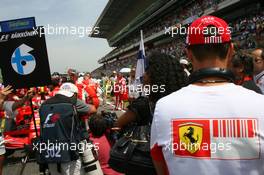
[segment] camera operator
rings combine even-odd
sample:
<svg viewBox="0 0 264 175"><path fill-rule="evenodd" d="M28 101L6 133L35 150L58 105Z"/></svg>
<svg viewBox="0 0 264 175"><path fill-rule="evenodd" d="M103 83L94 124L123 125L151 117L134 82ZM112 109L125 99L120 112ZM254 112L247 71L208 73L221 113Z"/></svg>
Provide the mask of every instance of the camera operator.
<svg viewBox="0 0 264 175"><path fill-rule="evenodd" d="M61 85L60 89L55 96L47 100L41 105L40 110L40 114L42 119L41 123L42 131L41 135L42 141L47 142L47 138L51 138L54 140L60 141L67 140L67 136L72 135L75 140L77 144L83 139L83 128L79 128L80 124L75 122L79 122L79 120L71 119L75 109L77 113L77 118L82 115L92 114L96 112L96 108L94 106L85 104L85 103L77 98L78 88L74 84L70 83L65 83ZM60 166L60 170L63 175L80 175L81 169L81 162L79 156L79 150L67 150L66 154L61 154L59 160L54 160L49 154L42 157L48 164L51 175L58 174L58 169L57 164L61 165ZM66 112L53 113L53 111L48 111L55 109L57 104L61 104L61 110ZM66 104L70 104L75 107L72 109L67 106L62 106ZM65 162L67 157L71 157L69 161ZM68 113L70 115L65 117ZM66 111L70 109L72 111Z"/></svg>

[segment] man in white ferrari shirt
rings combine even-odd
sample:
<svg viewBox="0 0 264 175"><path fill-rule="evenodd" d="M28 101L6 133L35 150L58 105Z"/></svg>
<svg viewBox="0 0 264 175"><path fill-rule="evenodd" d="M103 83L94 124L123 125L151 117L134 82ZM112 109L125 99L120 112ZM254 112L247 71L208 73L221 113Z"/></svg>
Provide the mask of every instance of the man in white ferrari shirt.
<svg viewBox="0 0 264 175"><path fill-rule="evenodd" d="M158 175L168 174L173 175L264 175L264 112L263 108L264 100L264 96L231 83L232 76L226 68L233 54L233 47L231 40L230 32L227 24L224 20L211 16L204 16L194 21L189 28L192 27L200 30L200 32L189 32L187 36L187 54L194 67L194 71L190 77L190 85L159 100L156 105L151 132L151 153ZM204 31L212 28L216 28L212 31Z"/></svg>

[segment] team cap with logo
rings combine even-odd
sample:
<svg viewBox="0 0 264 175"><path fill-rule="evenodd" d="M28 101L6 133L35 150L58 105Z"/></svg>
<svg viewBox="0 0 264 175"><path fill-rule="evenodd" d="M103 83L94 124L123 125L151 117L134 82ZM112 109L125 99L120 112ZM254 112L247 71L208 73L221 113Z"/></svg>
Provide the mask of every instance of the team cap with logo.
<svg viewBox="0 0 264 175"><path fill-rule="evenodd" d="M204 44L209 44L226 43L231 41L231 29L228 25L223 19L213 16L204 16L202 17L197 19L188 27L188 31L186 39L186 43L189 47L191 45Z"/></svg>
<svg viewBox="0 0 264 175"><path fill-rule="evenodd" d="M78 89L74 84L70 83L65 83L61 85L60 90L56 93L62 95L69 97L71 97L76 93L78 93Z"/></svg>

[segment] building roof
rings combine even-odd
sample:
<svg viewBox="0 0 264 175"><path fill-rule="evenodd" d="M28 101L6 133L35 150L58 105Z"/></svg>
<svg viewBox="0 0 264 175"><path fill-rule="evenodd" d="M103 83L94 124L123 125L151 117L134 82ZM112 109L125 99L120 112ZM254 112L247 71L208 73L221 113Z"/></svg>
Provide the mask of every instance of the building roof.
<svg viewBox="0 0 264 175"><path fill-rule="evenodd" d="M94 34L94 32L89 36L93 37L102 38L107 38L108 34L111 29L118 21L123 14L128 11L131 4L134 3L134 0L109 0L109 1L101 14L98 19L95 25L95 27L99 27L100 34Z"/></svg>

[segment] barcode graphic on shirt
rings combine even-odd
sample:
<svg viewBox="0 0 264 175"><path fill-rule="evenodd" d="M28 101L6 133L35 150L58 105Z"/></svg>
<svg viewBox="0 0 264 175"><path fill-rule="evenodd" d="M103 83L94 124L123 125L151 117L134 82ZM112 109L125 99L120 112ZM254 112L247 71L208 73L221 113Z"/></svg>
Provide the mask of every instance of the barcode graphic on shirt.
<svg viewBox="0 0 264 175"><path fill-rule="evenodd" d="M237 138L252 138L256 137L258 128L256 119L216 119L218 120L213 120L213 137L224 138L222 137Z"/></svg>

